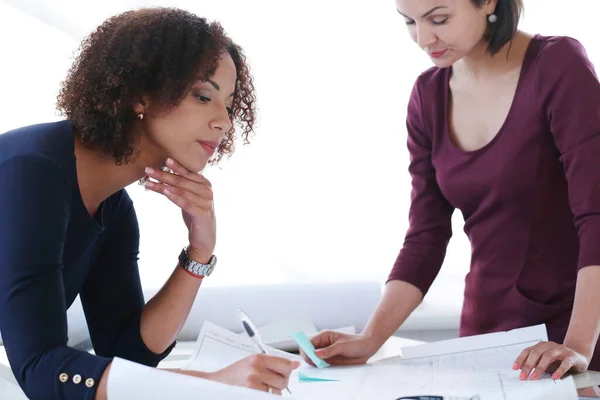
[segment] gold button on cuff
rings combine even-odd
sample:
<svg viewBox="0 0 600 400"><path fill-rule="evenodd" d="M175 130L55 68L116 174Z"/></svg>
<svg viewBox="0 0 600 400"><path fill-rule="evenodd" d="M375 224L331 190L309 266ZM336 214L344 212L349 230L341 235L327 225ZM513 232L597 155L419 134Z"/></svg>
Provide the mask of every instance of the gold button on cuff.
<svg viewBox="0 0 600 400"><path fill-rule="evenodd" d="M66 383L67 382L69 378L68 374L64 373L62 373L59 375L59 379L62 383Z"/></svg>
<svg viewBox="0 0 600 400"><path fill-rule="evenodd" d="M77 384L81 383L82 379L81 375L77 374L73 376L73 383Z"/></svg>
<svg viewBox="0 0 600 400"><path fill-rule="evenodd" d="M95 383L94 379L90 378L89 378L85 381L85 385L89 388L92 388L95 384Z"/></svg>

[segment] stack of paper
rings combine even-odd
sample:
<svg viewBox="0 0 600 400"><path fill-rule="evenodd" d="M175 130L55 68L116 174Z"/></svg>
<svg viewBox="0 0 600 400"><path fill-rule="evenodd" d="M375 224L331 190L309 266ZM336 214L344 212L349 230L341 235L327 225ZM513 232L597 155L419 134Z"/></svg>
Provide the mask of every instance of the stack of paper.
<svg viewBox="0 0 600 400"><path fill-rule="evenodd" d="M551 393L551 399L570 400L578 399L573 378L555 381L547 374L537 381L522 381L518 379L519 371L514 371L510 368L521 350L547 338L544 325L507 332L470 337L403 348L403 357L390 358L371 364L355 366L318 368L304 364L291 375L289 387L294 398L315 400L326 399L366 400L371 399L395 399L402 396L421 395L467 396L479 395L482 400L538 400ZM253 343L248 339L206 322L199 337L197 352L187 368L208 371L220 369L255 352ZM293 359L300 359L293 355L270 348L269 353Z"/></svg>

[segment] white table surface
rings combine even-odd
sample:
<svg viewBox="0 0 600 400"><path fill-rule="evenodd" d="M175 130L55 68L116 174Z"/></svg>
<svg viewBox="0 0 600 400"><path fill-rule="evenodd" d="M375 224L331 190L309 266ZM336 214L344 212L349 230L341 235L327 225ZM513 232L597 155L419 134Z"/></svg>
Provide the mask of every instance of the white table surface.
<svg viewBox="0 0 600 400"><path fill-rule="evenodd" d="M194 350L196 343L191 341L183 341L178 343L168 357L159 364L158 368L181 368L184 364L191 356ZM370 361L376 361L381 359L400 355L401 349L403 347L420 344L421 342L415 340L392 336L373 357ZM22 400L12 395L9 397L5 397L7 393L14 393L16 383L11 375L9 380L1 378L10 372L8 361L4 347L0 345L0 398L5 399L15 399ZM600 385L600 372L588 371L574 376L577 387L595 386ZM592 393L588 393L580 391L580 395L584 395L592 397ZM596 391L595 396L600 398L600 391ZM14 384L11 388L10 380Z"/></svg>

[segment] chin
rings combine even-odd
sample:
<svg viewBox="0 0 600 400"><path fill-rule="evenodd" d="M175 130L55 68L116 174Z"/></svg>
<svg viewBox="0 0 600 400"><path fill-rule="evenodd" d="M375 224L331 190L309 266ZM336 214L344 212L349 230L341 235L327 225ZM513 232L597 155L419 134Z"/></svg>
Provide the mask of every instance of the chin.
<svg viewBox="0 0 600 400"><path fill-rule="evenodd" d="M458 61L463 57L462 53L457 53L453 51L446 52L446 54L439 58L429 57L434 65L439 68L446 68L450 67Z"/></svg>
<svg viewBox="0 0 600 400"><path fill-rule="evenodd" d="M204 170L208 163L208 159L195 157L197 158L193 159L184 159L178 160L181 165L186 169L191 172L192 172L196 173L201 171Z"/></svg>
<svg viewBox="0 0 600 400"><path fill-rule="evenodd" d="M458 57L444 57L439 59L431 58L431 59L434 65L439 68L446 68L450 67L458 61L461 59Z"/></svg>

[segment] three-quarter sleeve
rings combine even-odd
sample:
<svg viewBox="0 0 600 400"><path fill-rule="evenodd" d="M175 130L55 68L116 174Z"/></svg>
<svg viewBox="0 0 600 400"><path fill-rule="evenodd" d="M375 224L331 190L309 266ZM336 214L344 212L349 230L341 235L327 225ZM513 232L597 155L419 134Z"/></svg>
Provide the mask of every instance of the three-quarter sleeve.
<svg viewBox="0 0 600 400"><path fill-rule="evenodd" d="M117 204L104 235L104 241L100 249L98 258L88 277L81 293L81 299L89 330L92 343L96 354L108 357L118 357L150 366L155 366L169 354L175 344L171 344L162 354L156 354L147 348L141 336L140 325L142 310L145 305L138 268L139 234L138 223L133 204L126 192L122 190L115 199Z"/></svg>
<svg viewBox="0 0 600 400"><path fill-rule="evenodd" d="M63 251L69 218L69 202L70 190L63 179L64 173L56 162L42 155L13 157L0 165L0 282L0 329L11 368L20 386L30 399L59 399L63 400L94 399L97 385L104 370L111 360L68 347L65 293L61 272Z"/></svg>
<svg viewBox="0 0 600 400"><path fill-rule="evenodd" d="M540 106L545 114L557 148L560 154L560 161L563 167L568 186L569 201L579 238L579 247L578 270L586 266L600 265L600 83L582 45L574 39L563 37L545 48L539 59L539 73L537 77L537 88L541 102Z"/></svg>
<svg viewBox="0 0 600 400"><path fill-rule="evenodd" d="M454 208L450 205L441 192L436 179L436 172L432 163L432 143L430 133L425 126L421 103L421 96L418 80L414 87L410 98L407 115L408 147L410 158L409 172L412 180L411 203L409 213L409 227L404 242L390 274L388 280L401 280L414 285L426 294L441 268L446 252L448 243L452 235L451 219Z"/></svg>

